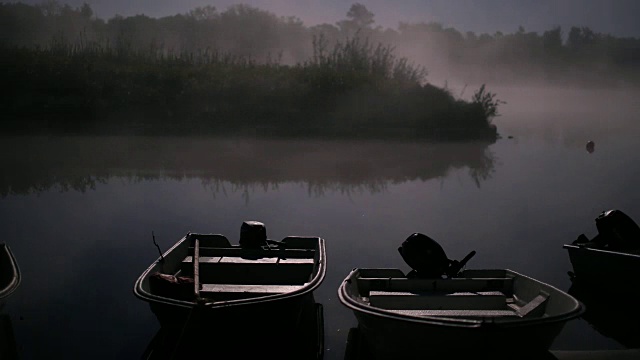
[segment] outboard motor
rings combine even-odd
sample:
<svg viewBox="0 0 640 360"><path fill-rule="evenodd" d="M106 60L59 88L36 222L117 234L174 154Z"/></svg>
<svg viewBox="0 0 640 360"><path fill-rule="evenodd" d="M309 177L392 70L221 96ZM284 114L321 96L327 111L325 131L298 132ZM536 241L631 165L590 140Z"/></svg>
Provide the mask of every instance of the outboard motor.
<svg viewBox="0 0 640 360"><path fill-rule="evenodd" d="M405 262L412 268L411 272L407 274L407 277L430 278L455 277L471 258L475 255L475 251L470 252L464 259L460 261L448 259L442 247L436 241L425 235L420 233L414 233L407 238L398 249Z"/></svg>
<svg viewBox="0 0 640 360"><path fill-rule="evenodd" d="M640 248L640 227L628 216L620 210L608 210L602 212L595 220L598 233L594 238L590 240L583 234L578 237L573 243L577 245L585 245L608 250L628 250Z"/></svg>
<svg viewBox="0 0 640 360"><path fill-rule="evenodd" d="M241 227L239 243L241 247L246 248L258 248L263 246L268 245L265 225L263 223L256 221L244 221Z"/></svg>

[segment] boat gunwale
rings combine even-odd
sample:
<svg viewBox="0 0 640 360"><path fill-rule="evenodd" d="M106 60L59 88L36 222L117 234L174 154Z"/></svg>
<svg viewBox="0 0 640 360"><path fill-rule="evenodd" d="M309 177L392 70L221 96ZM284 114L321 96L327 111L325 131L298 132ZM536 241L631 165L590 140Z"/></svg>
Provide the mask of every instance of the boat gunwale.
<svg viewBox="0 0 640 360"><path fill-rule="evenodd" d="M1 251L5 254L9 261L11 267L12 273L12 278L9 282L4 288L0 289L0 299L6 298L14 292L15 292L21 282L21 273L17 261L8 244L4 243L0 243Z"/></svg>
<svg viewBox="0 0 640 360"><path fill-rule="evenodd" d="M492 328L496 329L507 328L526 327L538 324L548 324L564 322L577 318L585 312L585 307L581 302L565 292L555 287L509 269L499 269L509 272L514 275L522 277L547 286L552 289L571 298L575 303L573 310L560 314L551 316L531 318L527 319L523 318L515 321L503 321L485 320L463 319L440 316L415 316L395 313L357 301L347 294L347 288L354 285L350 284L352 280L357 280L355 273L360 270L365 268L354 268L344 280L339 287L338 294L340 301L351 310L372 316L386 318L392 320L415 323L416 324L468 328L480 328L487 329ZM489 270L499 270L497 269L486 269Z"/></svg>
<svg viewBox="0 0 640 360"><path fill-rule="evenodd" d="M305 236L288 236L292 237L314 239L318 245L318 260L313 266L318 268L310 273L314 275L312 279L299 288L291 292L240 299L220 301L207 303L204 306L209 309L218 309L231 307L250 306L284 300L302 296L315 290L324 280L326 273L326 257L325 240L319 237ZM184 244L190 236L207 235L212 234L188 233L177 242L157 259L139 276L134 285L134 293L136 297L146 302L190 309L197 305L197 301L192 301L178 300L170 297L166 297L153 294L143 289L142 284L145 278L149 277L152 270L161 262L162 258L167 256L173 251Z"/></svg>
<svg viewBox="0 0 640 360"><path fill-rule="evenodd" d="M576 252L581 252L579 251L590 253L599 253L616 256L621 256L640 259L640 254L635 254L627 252L619 251L615 251L590 247L577 245L573 244L563 244L563 248L568 250L569 253Z"/></svg>

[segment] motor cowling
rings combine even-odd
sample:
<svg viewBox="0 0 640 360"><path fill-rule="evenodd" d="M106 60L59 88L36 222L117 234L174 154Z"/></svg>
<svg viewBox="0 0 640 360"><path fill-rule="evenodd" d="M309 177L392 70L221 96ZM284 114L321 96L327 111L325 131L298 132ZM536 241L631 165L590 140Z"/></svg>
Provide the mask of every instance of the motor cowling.
<svg viewBox="0 0 640 360"><path fill-rule="evenodd" d="M449 260L443 248L434 240L426 235L419 233L414 233L407 238L401 245L398 250L404 260L413 270L408 274L409 277L432 278L442 278L443 276L452 277L456 276L470 258L475 255L475 250L468 254L462 261Z"/></svg>
<svg viewBox="0 0 640 360"><path fill-rule="evenodd" d="M436 241L425 235L420 233L414 233L407 238L398 249L405 262L417 273L422 277L441 277L449 265L449 261L442 247Z"/></svg>
<svg viewBox="0 0 640 360"><path fill-rule="evenodd" d="M606 248L614 250L624 250L640 248L640 227L626 214L619 210L608 210L603 212L595 219L599 240Z"/></svg>
<svg viewBox="0 0 640 360"><path fill-rule="evenodd" d="M239 242L241 247L246 248L258 248L267 245L266 226L262 222L254 221L244 221L241 227L240 236Z"/></svg>

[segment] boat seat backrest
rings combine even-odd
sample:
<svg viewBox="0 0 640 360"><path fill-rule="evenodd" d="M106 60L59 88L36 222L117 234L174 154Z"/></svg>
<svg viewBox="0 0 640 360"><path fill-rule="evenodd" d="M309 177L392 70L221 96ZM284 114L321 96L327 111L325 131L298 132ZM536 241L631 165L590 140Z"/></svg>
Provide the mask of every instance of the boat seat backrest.
<svg viewBox="0 0 640 360"><path fill-rule="evenodd" d="M201 247L232 247L229 241L224 235L218 234L200 234L191 233L189 236L189 240L193 240L198 239ZM193 248L193 242L189 245Z"/></svg>

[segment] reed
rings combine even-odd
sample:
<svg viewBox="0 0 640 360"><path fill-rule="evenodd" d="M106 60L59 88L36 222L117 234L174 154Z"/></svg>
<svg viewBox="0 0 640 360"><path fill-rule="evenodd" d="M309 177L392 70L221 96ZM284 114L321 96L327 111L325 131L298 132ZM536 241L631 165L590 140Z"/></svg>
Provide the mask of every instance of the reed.
<svg viewBox="0 0 640 360"><path fill-rule="evenodd" d="M252 58L229 55L209 48L191 52L179 52L156 46L141 49L131 47L122 39L114 43L53 41L48 47L1 47L0 52L7 65L0 70L0 78L11 94L0 100L0 109L10 117L3 125L6 130L39 129L74 131L141 128L146 132L215 133L253 131L284 135L318 135L373 136L397 133L427 136L454 132L495 136L489 125L490 118L496 115L500 102L482 87L478 98L471 102L456 99L445 89L438 88L426 82L427 70L395 56L393 47L371 44L368 40L357 37L336 43L330 50L324 38L314 38L314 55L307 61L291 66L281 64L277 58L259 62Z"/></svg>

